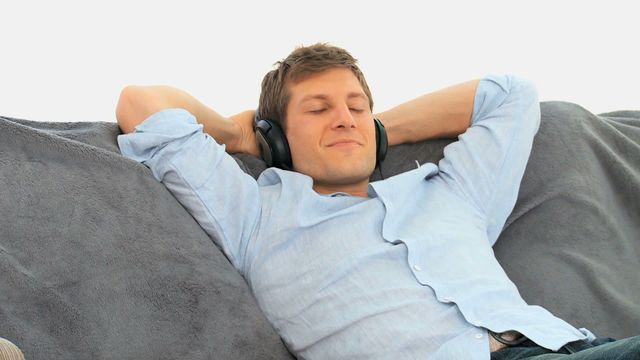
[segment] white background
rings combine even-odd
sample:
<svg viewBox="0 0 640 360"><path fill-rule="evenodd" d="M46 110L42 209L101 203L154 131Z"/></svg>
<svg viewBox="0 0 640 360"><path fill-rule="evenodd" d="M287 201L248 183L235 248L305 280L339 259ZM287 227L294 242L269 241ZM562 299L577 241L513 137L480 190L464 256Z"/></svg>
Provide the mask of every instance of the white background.
<svg viewBox="0 0 640 360"><path fill-rule="evenodd" d="M467 1L336 1L332 0L300 1L104 1L0 1L0 115L40 121L115 121L115 108L120 91L125 85L170 85L184 90L225 116L256 107L262 78L275 62L285 57L297 46L325 42L346 48L359 61L373 94L376 113L428 92L490 73L512 73L529 78L537 84L541 101L558 100L575 102L595 113L626 109L640 109L640 58L638 48L640 22L633 1Z"/></svg>

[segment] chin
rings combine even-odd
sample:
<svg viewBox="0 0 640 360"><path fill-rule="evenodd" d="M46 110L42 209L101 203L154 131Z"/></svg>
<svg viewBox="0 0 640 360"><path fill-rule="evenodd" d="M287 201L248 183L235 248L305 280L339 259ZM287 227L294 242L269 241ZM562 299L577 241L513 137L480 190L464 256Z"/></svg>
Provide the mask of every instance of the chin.
<svg viewBox="0 0 640 360"><path fill-rule="evenodd" d="M296 161L294 161L294 171L310 176L314 181L328 184L341 185L348 185L362 182L369 179L375 168L375 160L367 161L354 161L341 160L337 161L327 161L315 164L302 162L303 166L296 166Z"/></svg>
<svg viewBox="0 0 640 360"><path fill-rule="evenodd" d="M347 185L361 182L369 179L373 171L373 167L367 166L348 164L344 164L344 165L327 170L322 178L328 182L338 185Z"/></svg>

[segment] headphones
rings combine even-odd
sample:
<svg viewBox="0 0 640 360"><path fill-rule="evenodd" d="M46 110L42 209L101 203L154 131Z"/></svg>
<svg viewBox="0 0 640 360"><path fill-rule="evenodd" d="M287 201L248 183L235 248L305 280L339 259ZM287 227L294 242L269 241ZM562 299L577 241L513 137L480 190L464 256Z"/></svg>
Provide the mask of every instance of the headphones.
<svg viewBox="0 0 640 360"><path fill-rule="evenodd" d="M277 122L267 119L261 119L258 110L256 110L254 120L254 130L262 158L269 167L276 167L288 170L292 169L292 163L290 149L284 132ZM376 167L379 167L386 155L388 146L388 141L385 127L379 119L374 118L376 138Z"/></svg>

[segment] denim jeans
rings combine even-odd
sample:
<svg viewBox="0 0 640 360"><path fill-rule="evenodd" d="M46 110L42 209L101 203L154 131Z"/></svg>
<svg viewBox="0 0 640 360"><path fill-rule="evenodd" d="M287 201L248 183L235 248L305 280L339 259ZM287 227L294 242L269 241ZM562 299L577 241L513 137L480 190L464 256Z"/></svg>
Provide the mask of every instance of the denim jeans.
<svg viewBox="0 0 640 360"><path fill-rule="evenodd" d="M640 360L640 336L636 336L619 340L615 340L610 338L596 338L593 342L589 343L585 341L578 341L570 343L564 346L556 352L547 349L539 346L530 340L528 340L519 345L505 348L491 353L491 360L515 360L519 359L540 360L553 360L557 359L566 360Z"/></svg>

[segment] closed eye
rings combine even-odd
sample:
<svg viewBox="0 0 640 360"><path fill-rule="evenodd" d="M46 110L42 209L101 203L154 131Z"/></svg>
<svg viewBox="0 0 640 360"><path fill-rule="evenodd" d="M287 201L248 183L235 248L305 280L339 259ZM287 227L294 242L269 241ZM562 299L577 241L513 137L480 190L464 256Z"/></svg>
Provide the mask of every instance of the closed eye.
<svg viewBox="0 0 640 360"><path fill-rule="evenodd" d="M316 113L316 114L324 112L327 109L321 109L317 110L313 110L309 111L311 113ZM350 110L355 112L360 113L364 111L363 109L359 109L351 108Z"/></svg>

